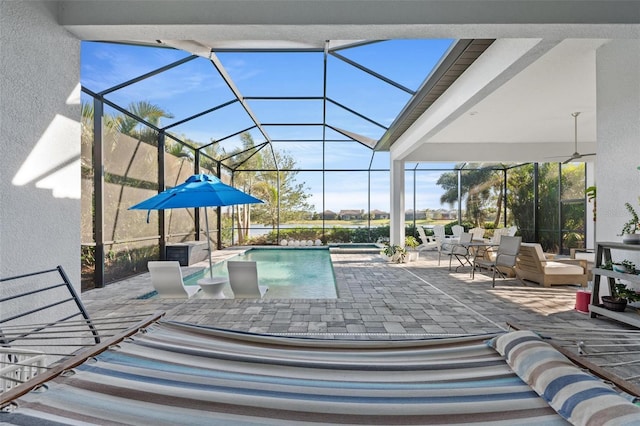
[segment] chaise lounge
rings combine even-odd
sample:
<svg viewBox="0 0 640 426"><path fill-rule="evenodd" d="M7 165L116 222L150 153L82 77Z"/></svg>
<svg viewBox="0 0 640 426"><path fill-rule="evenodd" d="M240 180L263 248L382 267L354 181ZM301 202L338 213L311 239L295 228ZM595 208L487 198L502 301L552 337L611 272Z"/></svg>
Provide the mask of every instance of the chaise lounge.
<svg viewBox="0 0 640 426"><path fill-rule="evenodd" d="M268 290L268 286L260 286L258 282L257 265L255 261L227 261L227 267L229 275L229 282L235 298L255 298L260 300Z"/></svg>
<svg viewBox="0 0 640 426"><path fill-rule="evenodd" d="M515 270L517 277L521 280L525 280L535 282L545 287L549 287L552 285L569 285L578 284L584 287L587 287L587 269L586 260L570 259L560 259L548 260L545 255L540 244L534 243L522 243Z"/></svg>
<svg viewBox="0 0 640 426"><path fill-rule="evenodd" d="M188 299L200 290L200 286L185 286L179 262L177 261L149 261L148 264L152 284L160 298L177 298Z"/></svg>

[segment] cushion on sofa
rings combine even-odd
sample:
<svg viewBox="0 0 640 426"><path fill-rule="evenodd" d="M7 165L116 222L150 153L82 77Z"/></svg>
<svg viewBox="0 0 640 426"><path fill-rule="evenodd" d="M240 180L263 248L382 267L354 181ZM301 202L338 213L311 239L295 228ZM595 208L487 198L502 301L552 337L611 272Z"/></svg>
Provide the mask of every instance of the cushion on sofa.
<svg viewBox="0 0 640 426"><path fill-rule="evenodd" d="M581 266L565 263L550 261L546 261L543 267L545 274L550 275L567 275L565 274L574 275L580 275L584 274L584 270Z"/></svg>

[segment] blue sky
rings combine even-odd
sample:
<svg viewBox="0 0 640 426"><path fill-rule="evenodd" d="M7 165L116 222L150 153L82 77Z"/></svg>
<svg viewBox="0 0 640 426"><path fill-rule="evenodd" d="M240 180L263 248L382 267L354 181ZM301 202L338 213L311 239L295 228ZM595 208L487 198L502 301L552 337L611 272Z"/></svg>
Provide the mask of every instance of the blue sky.
<svg viewBox="0 0 640 426"><path fill-rule="evenodd" d="M285 151L294 157L300 169L323 170L322 143L308 141L323 139L323 100L256 100L252 97L322 97L324 90L324 56L322 52L221 52L216 55L260 122L268 124L294 123L316 125L282 126L264 126L276 149ZM326 94L331 101L326 104L326 124L378 140L408 101L411 95L329 54L327 59ZM208 58L198 58L107 95L107 99L125 108L132 102L144 100L155 104L174 115L174 119L163 119L160 126L166 126L207 109L216 107L236 99ZM99 92L189 56L187 52L169 49L83 41L81 53L81 84L92 91ZM412 90L417 89L451 44L451 40L390 40L338 51L342 55ZM324 178L326 187L323 206L321 173L300 172L298 176L310 189L315 210L368 209L368 183L366 172L358 172L356 176L340 172L327 173ZM253 125L251 120L238 102L173 128L172 132L203 144L220 139ZM324 164L326 169L368 169L372 152L360 144L328 129L326 139L340 142L326 142ZM389 173L373 172L371 176L371 209L389 210ZM439 208L439 188L434 186L434 177L429 174L420 174L421 193L418 208ZM389 154L382 152L375 155L372 168L389 169ZM234 137L220 143L228 152L240 145L239 137ZM264 142L264 137L255 129L252 134L256 143ZM366 116L367 120L342 108L339 104Z"/></svg>

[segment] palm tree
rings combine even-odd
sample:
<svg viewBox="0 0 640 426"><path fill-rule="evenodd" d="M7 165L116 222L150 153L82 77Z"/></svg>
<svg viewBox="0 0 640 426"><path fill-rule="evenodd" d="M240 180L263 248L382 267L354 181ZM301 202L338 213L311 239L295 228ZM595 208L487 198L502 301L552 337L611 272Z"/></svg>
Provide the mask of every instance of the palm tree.
<svg viewBox="0 0 640 426"><path fill-rule="evenodd" d="M481 163L476 165L477 168L462 171L460 193L462 198L466 198L465 205L466 218L476 226L481 225L484 221L488 207L488 203L492 200L495 193L498 193L496 205L497 212L495 222L499 223L502 206L502 178L497 172L486 167ZM445 189L440 199L442 204L447 203L451 205L458 201L458 172L448 172L442 174L436 183ZM464 164L458 164L455 168L461 168Z"/></svg>
<svg viewBox="0 0 640 426"><path fill-rule="evenodd" d="M234 185L245 192L251 194L264 201L264 204L257 204L240 206L237 218L237 226L239 230L239 240L241 244L248 235L248 230L253 216L264 225L269 225L274 229L278 226L278 221L283 222L298 218L304 213L309 214L314 208L306 202L310 195L303 183L296 182L295 160L287 154L275 151L258 150L249 132L240 136L244 144L234 159L239 166L234 173ZM263 148L271 148L268 144Z"/></svg>
<svg viewBox="0 0 640 426"><path fill-rule="evenodd" d="M185 150L185 145L181 143L173 141L169 141L166 145L165 151L169 154L178 157L182 157L191 158L191 153Z"/></svg>
<svg viewBox="0 0 640 426"><path fill-rule="evenodd" d="M242 169L253 170L262 170L263 161L261 153L255 150L255 143L250 133L246 132L240 135L242 146L233 157L240 170L236 169L234 175L234 186L251 195L256 182L256 172L241 172ZM236 216L238 233L238 243L241 245L248 236L251 219L251 205L238 206L238 212Z"/></svg>
<svg viewBox="0 0 640 426"><path fill-rule="evenodd" d="M82 151L81 162L84 169L83 173L90 170L92 167L92 161L91 154L94 141L94 118L95 112L93 102L82 102L81 109L81 139ZM103 124L105 131L105 137L107 136L111 137L115 142L117 139L117 131L119 120L108 114L103 114Z"/></svg>
<svg viewBox="0 0 640 426"><path fill-rule="evenodd" d="M128 115L119 115L118 128L119 132L128 135L152 145L157 145L157 132L142 124L142 122ZM136 116L154 126L159 128L161 118L173 118L174 116L160 107L147 101L138 101L129 105L129 111Z"/></svg>

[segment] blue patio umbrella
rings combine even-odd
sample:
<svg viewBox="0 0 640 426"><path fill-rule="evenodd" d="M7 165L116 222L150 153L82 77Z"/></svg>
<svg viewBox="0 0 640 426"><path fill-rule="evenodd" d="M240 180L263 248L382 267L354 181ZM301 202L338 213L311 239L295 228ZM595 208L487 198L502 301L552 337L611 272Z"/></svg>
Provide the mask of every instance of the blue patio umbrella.
<svg viewBox="0 0 640 426"><path fill-rule="evenodd" d="M215 176L204 174L197 174L191 176L182 184L164 191L129 208L129 210L148 210L147 221L151 210L162 210L178 208L205 208L205 219L207 235L207 242L209 253L209 260L211 277L213 277L211 269L212 265L208 218L205 207L214 207L247 204L263 203L263 201L223 183Z"/></svg>

